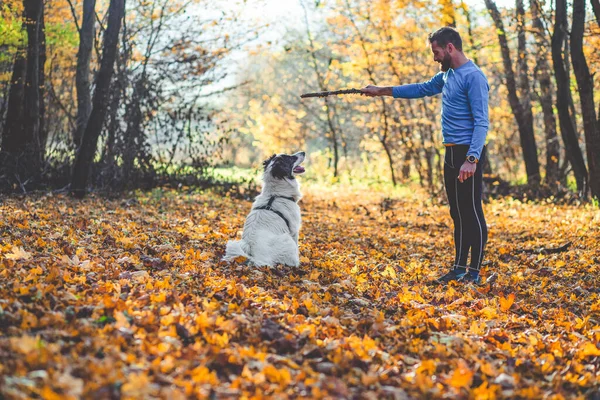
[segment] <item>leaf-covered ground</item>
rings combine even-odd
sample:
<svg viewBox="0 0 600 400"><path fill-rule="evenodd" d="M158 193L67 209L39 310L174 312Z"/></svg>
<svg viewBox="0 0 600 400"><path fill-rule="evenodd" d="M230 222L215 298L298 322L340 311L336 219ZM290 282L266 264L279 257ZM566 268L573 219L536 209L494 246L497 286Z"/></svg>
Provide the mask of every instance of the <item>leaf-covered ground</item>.
<svg viewBox="0 0 600 400"><path fill-rule="evenodd" d="M444 271L452 259L451 224L446 205L433 205L417 194L393 197L366 191L309 190L302 201L301 268L258 268L220 262L226 241L240 231L251 203L210 194L159 192L118 200L90 198L80 202L59 195L4 199L0 212L0 398L260 398L504 398L563 398L600 396L600 214L598 209L503 200L484 205L490 231L486 269L499 272L497 282L479 287L450 285L447 289L429 284L431 278ZM545 254L539 249L557 248L571 241L567 251Z"/></svg>

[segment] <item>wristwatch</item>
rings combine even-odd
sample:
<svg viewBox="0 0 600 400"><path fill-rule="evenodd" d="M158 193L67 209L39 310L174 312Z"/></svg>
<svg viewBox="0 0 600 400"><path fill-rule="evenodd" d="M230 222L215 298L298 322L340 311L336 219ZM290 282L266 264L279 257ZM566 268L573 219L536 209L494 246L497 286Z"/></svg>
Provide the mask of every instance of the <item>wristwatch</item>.
<svg viewBox="0 0 600 400"><path fill-rule="evenodd" d="M466 157L466 161L468 161L468 162L473 164L478 162L478 160L474 155L470 155Z"/></svg>

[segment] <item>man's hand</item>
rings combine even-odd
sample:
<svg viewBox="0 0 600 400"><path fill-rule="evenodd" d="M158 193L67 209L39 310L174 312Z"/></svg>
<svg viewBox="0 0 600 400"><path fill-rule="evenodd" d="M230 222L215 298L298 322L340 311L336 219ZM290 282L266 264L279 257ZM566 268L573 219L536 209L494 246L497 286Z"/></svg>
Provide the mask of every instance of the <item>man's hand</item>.
<svg viewBox="0 0 600 400"><path fill-rule="evenodd" d="M373 85L369 85L361 89L362 94L370 97L381 96L392 96L392 87L381 87Z"/></svg>
<svg viewBox="0 0 600 400"><path fill-rule="evenodd" d="M362 93L363 94L370 97L374 97L379 95L379 89L381 89L377 86L371 85L369 85L365 87L361 89L360 89Z"/></svg>
<svg viewBox="0 0 600 400"><path fill-rule="evenodd" d="M458 180L462 183L469 178L473 176L476 170L477 164L475 163L471 163L467 161L465 161L462 165L459 172Z"/></svg>

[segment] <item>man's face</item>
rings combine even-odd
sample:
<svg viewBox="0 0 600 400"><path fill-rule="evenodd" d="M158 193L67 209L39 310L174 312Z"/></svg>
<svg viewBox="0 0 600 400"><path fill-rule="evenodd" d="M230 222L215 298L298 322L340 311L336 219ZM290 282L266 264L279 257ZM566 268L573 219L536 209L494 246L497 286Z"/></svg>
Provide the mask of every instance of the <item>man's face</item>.
<svg viewBox="0 0 600 400"><path fill-rule="evenodd" d="M450 52L449 54L448 48L450 45L449 43L446 48L439 46L436 41L431 43L431 49L434 56L434 61L440 63L440 67L441 71L447 71L450 69L451 59Z"/></svg>

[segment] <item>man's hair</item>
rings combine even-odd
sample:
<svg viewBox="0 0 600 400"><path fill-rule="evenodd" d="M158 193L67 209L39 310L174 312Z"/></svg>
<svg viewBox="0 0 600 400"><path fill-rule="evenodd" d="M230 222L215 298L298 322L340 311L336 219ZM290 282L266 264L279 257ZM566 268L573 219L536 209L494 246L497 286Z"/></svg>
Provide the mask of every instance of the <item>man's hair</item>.
<svg viewBox="0 0 600 400"><path fill-rule="evenodd" d="M429 35L428 38L429 43L437 42L438 46L445 47L448 43L452 43L457 50L462 51L462 40L457 30L451 27L442 27Z"/></svg>

